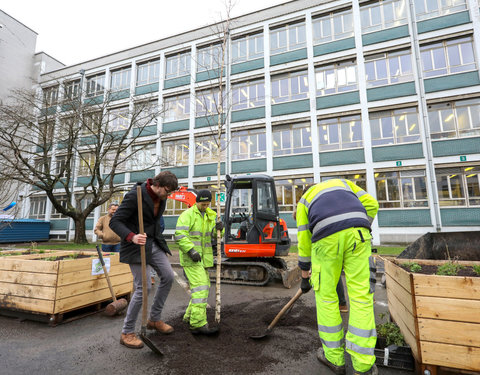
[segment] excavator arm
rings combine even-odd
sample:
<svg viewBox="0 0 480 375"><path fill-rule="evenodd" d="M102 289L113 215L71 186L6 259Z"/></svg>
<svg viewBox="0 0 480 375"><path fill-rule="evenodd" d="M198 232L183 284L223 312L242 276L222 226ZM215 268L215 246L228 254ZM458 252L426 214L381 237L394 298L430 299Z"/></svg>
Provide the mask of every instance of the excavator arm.
<svg viewBox="0 0 480 375"><path fill-rule="evenodd" d="M188 187L182 186L179 189L171 194L166 198L175 200L186 204L189 208L195 204L196 200L197 194L196 190L187 188Z"/></svg>

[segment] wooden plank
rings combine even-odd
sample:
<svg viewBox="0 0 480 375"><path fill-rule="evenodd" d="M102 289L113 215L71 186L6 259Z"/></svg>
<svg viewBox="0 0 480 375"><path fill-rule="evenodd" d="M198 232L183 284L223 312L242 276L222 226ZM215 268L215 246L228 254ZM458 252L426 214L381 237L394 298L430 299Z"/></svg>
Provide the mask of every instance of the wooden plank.
<svg viewBox="0 0 480 375"><path fill-rule="evenodd" d="M51 300L35 299L17 296L8 295L4 295L0 294L0 307L2 308L15 309L33 312L44 313L52 314L54 310L55 301Z"/></svg>
<svg viewBox="0 0 480 375"><path fill-rule="evenodd" d="M434 275L413 274L414 281L415 295L424 296L428 296L463 299L474 300L480 300L480 277L439 276Z"/></svg>
<svg viewBox="0 0 480 375"><path fill-rule="evenodd" d="M80 295L93 291L96 291L104 289L108 289L108 285L106 280L103 276L101 277L97 277L93 280L86 281L57 287L57 294L56 298L59 299L66 298L71 296ZM110 278L115 293L117 293L117 286L122 285L126 283L132 283L133 279L130 272L127 274L122 274L114 276Z"/></svg>
<svg viewBox="0 0 480 375"><path fill-rule="evenodd" d="M420 318L430 318L435 319L457 321L475 323L480 323L480 300L475 300L467 301L463 299L443 298L419 296L416 297L417 315Z"/></svg>
<svg viewBox="0 0 480 375"><path fill-rule="evenodd" d="M441 260L421 259L403 259L395 258L394 262L397 264L410 263L416 263L420 265L435 265L437 266L442 265L449 261L445 260ZM454 263L464 266L480 265L480 261L473 261L455 260Z"/></svg>
<svg viewBox="0 0 480 375"><path fill-rule="evenodd" d="M104 289L70 297L62 299L57 300L55 304L54 313L61 313L69 311L93 304L99 302L111 300L110 292L108 288ZM130 293L132 290L132 283L130 282L115 287L115 291L116 295L120 295Z"/></svg>
<svg viewBox="0 0 480 375"><path fill-rule="evenodd" d="M394 263L391 262L387 260L385 263L385 271L387 275L388 275L399 284L407 291L409 292L411 291L410 278L409 272L408 272Z"/></svg>
<svg viewBox="0 0 480 375"><path fill-rule="evenodd" d="M480 371L480 348L454 345L448 344L421 341L421 350L422 352L423 364L429 364L457 368L465 370Z"/></svg>
<svg viewBox="0 0 480 375"><path fill-rule="evenodd" d="M16 296L25 297L35 299L55 300L55 287L29 285L0 282L0 294Z"/></svg>
<svg viewBox="0 0 480 375"><path fill-rule="evenodd" d="M0 272L7 271L22 271L26 272L49 273L57 273L58 267L58 262L51 262L40 260L11 259L5 258L0 258Z"/></svg>
<svg viewBox="0 0 480 375"><path fill-rule="evenodd" d="M92 263L92 259L98 259L97 253L89 252L82 252L81 255L88 255L92 257L72 260L64 260L60 261L59 272L64 273L72 272L81 270L90 269L91 271ZM119 255L115 254L116 255L108 256L111 266L119 264Z"/></svg>
<svg viewBox="0 0 480 375"><path fill-rule="evenodd" d="M409 289L408 291L394 279L389 275L387 274L386 282L387 290L387 297L391 293L395 295L400 302L406 309L408 311L414 316L412 297Z"/></svg>
<svg viewBox="0 0 480 375"><path fill-rule="evenodd" d="M91 275L91 267L90 269L66 273L60 273L58 276L58 286L62 286L84 281L93 280L99 278L105 278L104 274L100 275ZM131 274L130 267L125 264L120 264L111 267L109 274L110 277L123 274ZM133 275L131 278L133 279Z"/></svg>
<svg viewBox="0 0 480 375"><path fill-rule="evenodd" d="M59 251L51 250L43 253L31 254L25 254L18 256L16 256L17 258L35 260L42 260L42 259L51 257L56 256L68 256L72 254L74 252L66 251Z"/></svg>
<svg viewBox="0 0 480 375"><path fill-rule="evenodd" d="M0 282L31 285L55 286L56 284L57 275L50 273L39 273L27 272L12 271L8 272L0 272Z"/></svg>
<svg viewBox="0 0 480 375"><path fill-rule="evenodd" d="M443 320L418 318L420 340L425 341L435 342L458 345L471 346L480 348L480 324L448 321Z"/></svg>

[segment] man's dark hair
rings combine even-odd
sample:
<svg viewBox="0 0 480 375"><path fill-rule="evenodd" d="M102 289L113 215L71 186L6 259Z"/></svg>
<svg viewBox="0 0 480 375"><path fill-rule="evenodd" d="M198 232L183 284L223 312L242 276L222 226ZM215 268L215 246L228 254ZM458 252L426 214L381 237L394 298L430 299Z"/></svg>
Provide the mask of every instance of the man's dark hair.
<svg viewBox="0 0 480 375"><path fill-rule="evenodd" d="M153 183L152 181L153 186L159 186L166 187L171 191L177 190L178 188L178 180L176 176L176 175L169 171L164 171L162 172L161 172L153 178Z"/></svg>
<svg viewBox="0 0 480 375"><path fill-rule="evenodd" d="M109 209L113 206L119 206L119 204L117 203L112 203L108 206L108 210Z"/></svg>

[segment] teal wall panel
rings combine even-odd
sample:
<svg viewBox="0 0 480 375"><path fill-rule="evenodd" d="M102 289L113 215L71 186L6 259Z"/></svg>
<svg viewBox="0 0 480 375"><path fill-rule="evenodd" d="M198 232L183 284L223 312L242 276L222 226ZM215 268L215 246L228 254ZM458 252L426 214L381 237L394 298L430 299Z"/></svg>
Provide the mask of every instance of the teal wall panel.
<svg viewBox="0 0 480 375"><path fill-rule="evenodd" d="M183 166L181 167L163 168L162 167L162 171L169 171L176 175L178 179L179 178L188 178L188 168L187 166Z"/></svg>
<svg viewBox="0 0 480 375"><path fill-rule="evenodd" d="M441 208L440 211L441 216L442 226L478 226L480 223L480 208Z"/></svg>
<svg viewBox="0 0 480 375"><path fill-rule="evenodd" d="M439 77L426 79L424 81L425 92L427 93L445 90L472 86L480 84L479 76L478 75L478 71L474 71L472 72L468 72Z"/></svg>
<svg viewBox="0 0 480 375"><path fill-rule="evenodd" d="M313 167L313 159L312 154L303 154L301 155L286 156L276 157L273 158L273 170L295 169Z"/></svg>
<svg viewBox="0 0 480 375"><path fill-rule="evenodd" d="M176 228L176 224L179 216L164 216L165 224L165 229L174 229Z"/></svg>
<svg viewBox="0 0 480 375"><path fill-rule="evenodd" d="M220 76L220 68L216 69L214 69L201 72L197 73L196 76L196 82L200 82L209 80L216 79ZM223 71L223 76L225 76L225 71Z"/></svg>
<svg viewBox="0 0 480 375"><path fill-rule="evenodd" d="M40 116L49 116L55 114L57 110L56 108L57 108L56 106L52 106L47 108L42 108L40 111Z"/></svg>
<svg viewBox="0 0 480 375"><path fill-rule="evenodd" d="M244 62L240 63L233 64L231 67L231 74L236 74L244 72L263 68L264 66L264 58L259 58L261 59L257 59Z"/></svg>
<svg viewBox="0 0 480 375"><path fill-rule="evenodd" d="M470 22L469 11L465 11L449 15L430 19L417 22L417 29L418 33L423 33L436 30L443 29L453 26L464 24Z"/></svg>
<svg viewBox="0 0 480 375"><path fill-rule="evenodd" d="M266 159L249 159L251 160L234 161L231 166L232 172L233 173L242 173L261 172L266 171Z"/></svg>
<svg viewBox="0 0 480 375"><path fill-rule="evenodd" d="M272 105L271 109L272 113L272 116L277 116L295 113L304 112L308 112L310 109L310 101L307 99L303 100L300 100Z"/></svg>
<svg viewBox="0 0 480 375"><path fill-rule="evenodd" d="M314 56L318 56L349 49L355 48L355 40L352 36L352 38L348 38L319 45L314 46Z"/></svg>
<svg viewBox="0 0 480 375"><path fill-rule="evenodd" d="M383 30L362 35L362 42L364 46L396 39L409 36L408 27L407 25L400 26Z"/></svg>
<svg viewBox="0 0 480 375"><path fill-rule="evenodd" d="M50 230L67 230L69 221L69 219L51 219L50 222Z"/></svg>
<svg viewBox="0 0 480 375"><path fill-rule="evenodd" d="M272 66L299 60L306 59L307 57L307 50L307 48L300 49L279 54L270 56L270 66Z"/></svg>
<svg viewBox="0 0 480 375"><path fill-rule="evenodd" d="M373 160L375 162L385 161L400 160L408 159L423 158L423 151L421 143L416 143L414 144L396 145L376 147L372 148Z"/></svg>
<svg viewBox="0 0 480 375"><path fill-rule="evenodd" d="M146 94L154 92L158 92L159 88L159 83L157 82L155 83L149 84L147 85L139 86L135 88L135 95L139 95Z"/></svg>
<svg viewBox="0 0 480 375"><path fill-rule="evenodd" d="M401 227L403 226L408 227L431 226L430 210L426 209L410 209L388 210L384 210L380 209L378 213L378 219L379 227Z"/></svg>
<svg viewBox="0 0 480 375"><path fill-rule="evenodd" d="M93 230L94 228L94 219L86 219L85 228L87 230Z"/></svg>
<svg viewBox="0 0 480 375"><path fill-rule="evenodd" d="M157 133L157 126L155 125L150 125L152 126L147 126L141 129L139 128L134 128L133 131L133 137L142 136L149 136L156 135Z"/></svg>
<svg viewBox="0 0 480 375"><path fill-rule="evenodd" d="M296 222L297 221L293 219L292 214L292 213L288 212L290 213L280 213L280 218L284 220L286 220L285 221L287 225L287 229L290 230L294 228L297 228Z"/></svg>
<svg viewBox="0 0 480 375"><path fill-rule="evenodd" d="M84 99L84 104L87 105L93 105L103 103L104 99L104 95L100 95L98 96L92 97Z"/></svg>
<svg viewBox="0 0 480 375"><path fill-rule="evenodd" d="M316 98L316 105L317 109L322 109L335 107L354 104L360 103L359 92L357 91L352 91L352 92L323 96Z"/></svg>
<svg viewBox="0 0 480 375"><path fill-rule="evenodd" d="M124 99L129 97L129 93L130 93L129 89L125 89L127 90L122 90L110 93L110 100L112 101Z"/></svg>
<svg viewBox="0 0 480 375"><path fill-rule="evenodd" d="M361 163L365 162L364 149L345 150L324 152L319 154L320 162L320 166L328 166L335 165L352 164Z"/></svg>
<svg viewBox="0 0 480 375"><path fill-rule="evenodd" d="M164 81L164 88L167 89L181 86L190 84L190 76L188 75L189 76L185 76L169 79Z"/></svg>
<svg viewBox="0 0 480 375"><path fill-rule="evenodd" d="M163 123L162 130L163 133L176 132L176 131L187 130L189 129L189 119L184 119L186 120L182 120L171 122Z"/></svg>
<svg viewBox="0 0 480 375"><path fill-rule="evenodd" d="M125 183L125 173L118 173L120 174L115 174L113 178L113 183L116 184L121 184ZM106 174L104 174L103 177L106 183L108 184L110 180L110 175Z"/></svg>
<svg viewBox="0 0 480 375"><path fill-rule="evenodd" d="M258 108L253 108L242 110L237 111L233 111L231 115L231 121L233 122L237 122L250 120L254 119L263 118L265 117L265 107L256 107Z"/></svg>
<svg viewBox="0 0 480 375"><path fill-rule="evenodd" d="M145 171L138 171L130 172L130 182L141 182L145 181L149 178L153 178L155 175L155 171L153 170L147 170Z"/></svg>
<svg viewBox="0 0 480 375"><path fill-rule="evenodd" d="M76 186L81 186L79 187L85 186L89 184L91 180L91 177L85 176L83 177L77 177Z"/></svg>
<svg viewBox="0 0 480 375"><path fill-rule="evenodd" d="M211 116L195 117L195 128L212 127L217 128L218 126L218 115L215 115Z"/></svg>
<svg viewBox="0 0 480 375"><path fill-rule="evenodd" d="M416 94L415 87L415 82L404 82L406 83L392 84L385 86L367 89L367 97L368 101L373 101L387 99L412 95Z"/></svg>
<svg viewBox="0 0 480 375"><path fill-rule="evenodd" d="M444 156L450 156L479 153L480 149L480 137L471 138L437 141L433 141L432 144L433 156L437 157Z"/></svg>
<svg viewBox="0 0 480 375"><path fill-rule="evenodd" d="M210 164L205 164L195 165L194 168L194 177L211 176L216 176L217 174L217 163L212 163ZM223 161L221 164L220 170L221 168L221 174L225 174L225 164Z"/></svg>

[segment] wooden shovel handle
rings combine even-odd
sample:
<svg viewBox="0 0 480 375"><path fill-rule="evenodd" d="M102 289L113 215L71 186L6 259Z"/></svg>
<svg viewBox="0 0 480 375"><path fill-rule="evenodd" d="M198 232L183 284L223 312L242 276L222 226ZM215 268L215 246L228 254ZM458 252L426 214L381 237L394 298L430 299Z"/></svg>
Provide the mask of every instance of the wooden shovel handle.
<svg viewBox="0 0 480 375"><path fill-rule="evenodd" d="M142 326L146 326L147 322L148 294L147 284L146 269L146 260L145 245L140 245L141 255L142 281ZM143 215L143 206L141 186L137 186L137 198L138 212L139 230L139 234L144 234Z"/></svg>
<svg viewBox="0 0 480 375"><path fill-rule="evenodd" d="M267 328L267 332L272 330L277 323L282 317L285 313L296 301L302 294L302 290L300 288L297 292L290 300L281 310L273 320Z"/></svg>

